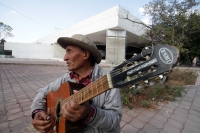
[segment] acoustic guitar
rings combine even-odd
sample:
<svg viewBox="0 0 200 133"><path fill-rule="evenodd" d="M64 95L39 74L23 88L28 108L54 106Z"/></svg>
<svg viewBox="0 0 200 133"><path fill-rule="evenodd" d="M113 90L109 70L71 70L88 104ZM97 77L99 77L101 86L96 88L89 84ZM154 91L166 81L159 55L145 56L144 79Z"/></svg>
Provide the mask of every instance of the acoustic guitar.
<svg viewBox="0 0 200 133"><path fill-rule="evenodd" d="M176 64L179 57L179 50L173 46L165 45L157 45L153 47L148 47L139 54L134 56L130 59L125 61L121 64L115 67L111 72L83 88L79 84L73 83L63 83L60 88L56 92L52 91L47 94L47 113L53 117L55 121L54 132L57 133L68 133L83 132L84 128L84 124L80 121L74 123L66 120L60 115L61 107L67 102L71 100L76 101L79 105L93 98L110 89L115 88L130 87L134 89L139 84L144 83L148 84L148 80L158 77L162 80L163 75L171 71ZM72 94L73 89L80 90L77 94Z"/></svg>

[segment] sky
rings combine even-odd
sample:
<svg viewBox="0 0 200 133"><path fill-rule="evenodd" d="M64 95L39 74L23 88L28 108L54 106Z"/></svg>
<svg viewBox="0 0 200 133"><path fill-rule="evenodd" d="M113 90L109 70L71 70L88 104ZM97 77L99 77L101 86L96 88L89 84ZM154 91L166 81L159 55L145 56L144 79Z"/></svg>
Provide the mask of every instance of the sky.
<svg viewBox="0 0 200 133"><path fill-rule="evenodd" d="M98 14L115 6L119 5L128 11L136 17L146 23L148 19L142 15L142 7L146 4L148 4L150 0L142 0L138 1L134 0L0 0L0 21L7 25L11 26L13 28L12 33L15 37L8 37L4 39L8 42L16 42L31 43L34 41L44 37L53 33L57 29L64 29L69 27L79 22Z"/></svg>

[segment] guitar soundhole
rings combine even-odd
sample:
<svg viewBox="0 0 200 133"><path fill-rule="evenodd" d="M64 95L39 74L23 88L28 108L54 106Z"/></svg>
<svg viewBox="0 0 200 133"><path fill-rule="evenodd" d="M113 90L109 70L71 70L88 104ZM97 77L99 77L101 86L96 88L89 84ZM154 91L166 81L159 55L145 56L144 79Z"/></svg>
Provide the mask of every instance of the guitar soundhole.
<svg viewBox="0 0 200 133"><path fill-rule="evenodd" d="M58 102L56 110L56 119L59 120L60 118L60 112L61 108L60 105L61 107L60 102Z"/></svg>

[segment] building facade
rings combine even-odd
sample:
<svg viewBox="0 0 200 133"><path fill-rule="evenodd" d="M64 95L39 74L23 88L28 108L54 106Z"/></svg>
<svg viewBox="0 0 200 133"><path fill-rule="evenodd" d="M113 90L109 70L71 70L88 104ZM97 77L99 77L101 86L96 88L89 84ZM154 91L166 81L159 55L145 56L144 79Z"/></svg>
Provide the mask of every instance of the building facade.
<svg viewBox="0 0 200 133"><path fill-rule="evenodd" d="M102 55L106 62L110 64L118 64L124 61L124 59L131 57L134 53L140 51L140 48L146 46L148 42L145 40L141 40L141 37L146 31L148 29L141 24L138 23L143 23L120 6L116 6L96 15L65 29L60 30L56 30L53 34L49 35L37 40L30 44L24 43L15 43L17 44L9 43L5 43L4 50L12 50L12 55L16 58L27 58L46 59L50 59L54 58L63 59L64 53L65 55L65 50L60 47L57 43L57 39L60 37L70 37L75 34L83 34L87 36L95 43Z"/></svg>

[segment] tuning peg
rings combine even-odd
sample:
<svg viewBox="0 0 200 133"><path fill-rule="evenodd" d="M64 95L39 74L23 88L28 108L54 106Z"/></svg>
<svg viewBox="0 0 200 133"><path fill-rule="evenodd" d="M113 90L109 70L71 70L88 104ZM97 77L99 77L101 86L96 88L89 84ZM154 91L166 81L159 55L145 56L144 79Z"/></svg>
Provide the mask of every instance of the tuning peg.
<svg viewBox="0 0 200 133"><path fill-rule="evenodd" d="M158 76L160 79L163 79L164 76L162 74Z"/></svg>
<svg viewBox="0 0 200 133"><path fill-rule="evenodd" d="M135 89L136 87L135 83L134 85L132 85L128 88L132 89Z"/></svg>
<svg viewBox="0 0 200 133"><path fill-rule="evenodd" d="M139 64L138 63L137 61L134 61L134 64L135 66Z"/></svg>
<svg viewBox="0 0 200 133"><path fill-rule="evenodd" d="M151 69L154 69L156 67L152 66L151 65Z"/></svg>
<svg viewBox="0 0 200 133"><path fill-rule="evenodd" d="M148 55L144 57L146 58L144 59L149 60L150 57Z"/></svg>
<svg viewBox="0 0 200 133"><path fill-rule="evenodd" d="M137 55L137 53L134 53L132 57L138 56Z"/></svg>
<svg viewBox="0 0 200 133"><path fill-rule="evenodd" d="M131 80L130 76L127 76L127 79L126 77L127 81L131 81Z"/></svg>
<svg viewBox="0 0 200 133"><path fill-rule="evenodd" d="M137 73L140 75L143 73L140 71Z"/></svg>

